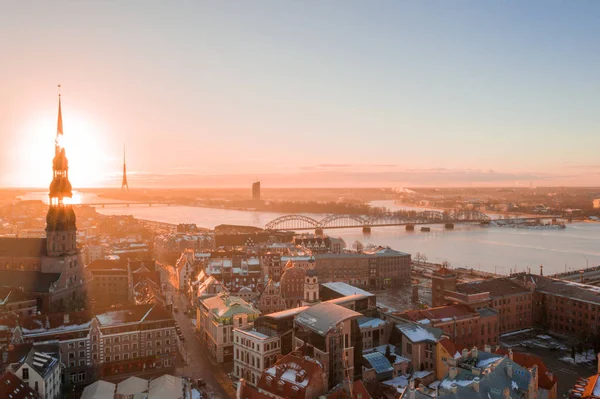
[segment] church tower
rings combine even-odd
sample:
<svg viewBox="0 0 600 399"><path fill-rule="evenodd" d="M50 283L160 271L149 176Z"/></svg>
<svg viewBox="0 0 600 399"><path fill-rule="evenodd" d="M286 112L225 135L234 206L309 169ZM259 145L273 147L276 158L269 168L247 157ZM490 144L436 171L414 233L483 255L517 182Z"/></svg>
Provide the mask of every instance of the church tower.
<svg viewBox="0 0 600 399"><path fill-rule="evenodd" d="M306 269L304 281L304 302L309 304L314 303L319 301L319 287L317 273L315 266L315 261L313 256L309 260L309 267Z"/></svg>
<svg viewBox="0 0 600 399"><path fill-rule="evenodd" d="M72 207L69 203L68 199L72 198L72 187L68 177L68 161L64 149L61 144L63 136L63 129L60 92L59 94L57 133L55 143L55 155L53 161L53 179L49 188L49 207L47 215L46 231L47 239L46 243L48 256L53 257L67 255L71 255L77 253L76 239L76 218Z"/></svg>

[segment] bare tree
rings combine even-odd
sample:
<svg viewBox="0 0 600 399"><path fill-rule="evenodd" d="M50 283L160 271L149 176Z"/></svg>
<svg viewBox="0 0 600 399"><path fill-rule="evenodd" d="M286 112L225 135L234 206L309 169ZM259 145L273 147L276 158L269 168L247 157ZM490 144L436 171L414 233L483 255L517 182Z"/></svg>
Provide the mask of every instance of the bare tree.
<svg viewBox="0 0 600 399"><path fill-rule="evenodd" d="M415 260L418 264L419 263L421 262L421 253L419 252L418 251L415 255Z"/></svg>
<svg viewBox="0 0 600 399"><path fill-rule="evenodd" d="M421 256L421 261L424 263L426 263L428 259L425 253L422 253Z"/></svg>
<svg viewBox="0 0 600 399"><path fill-rule="evenodd" d="M355 250L360 253L363 252L364 248L364 245L358 240L357 240L353 243L352 248Z"/></svg>

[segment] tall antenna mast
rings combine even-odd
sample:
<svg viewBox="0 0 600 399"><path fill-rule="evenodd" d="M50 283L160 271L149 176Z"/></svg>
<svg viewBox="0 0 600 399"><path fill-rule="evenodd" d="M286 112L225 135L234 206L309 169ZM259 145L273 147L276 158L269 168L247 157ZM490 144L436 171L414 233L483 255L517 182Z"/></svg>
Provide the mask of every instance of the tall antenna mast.
<svg viewBox="0 0 600 399"><path fill-rule="evenodd" d="M126 160L125 145L123 145L123 175L121 191L125 191L125 188L128 192L129 190L126 172Z"/></svg>

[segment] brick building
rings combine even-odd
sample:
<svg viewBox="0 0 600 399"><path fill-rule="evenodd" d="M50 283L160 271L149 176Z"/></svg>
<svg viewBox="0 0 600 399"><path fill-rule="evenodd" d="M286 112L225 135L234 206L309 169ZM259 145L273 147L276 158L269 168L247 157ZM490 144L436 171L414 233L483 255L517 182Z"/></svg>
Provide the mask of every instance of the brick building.
<svg viewBox="0 0 600 399"><path fill-rule="evenodd" d="M363 251L368 255L374 255L376 258L376 273L374 278L370 275L369 286L379 288L395 287L407 285L411 285L411 256L410 254L383 247L379 247Z"/></svg>
<svg viewBox="0 0 600 399"><path fill-rule="evenodd" d="M104 376L110 376L121 373L130 373L153 369L171 368L177 352L177 335L175 331L175 322L171 314L162 305L145 305L131 306L95 315L88 311L43 315L2 322L3 328L10 331L10 342L15 345L25 343L41 343L51 341L57 342L60 346L62 362L65 366L65 381L71 384L88 383Z"/></svg>
<svg viewBox="0 0 600 399"><path fill-rule="evenodd" d="M497 345L499 337L498 322L498 313L490 308L484 308L476 310L466 305L451 305L423 310L411 310L394 314L401 318L440 329L451 339L457 348L470 348L474 346L481 347L485 345Z"/></svg>
<svg viewBox="0 0 600 399"><path fill-rule="evenodd" d="M130 295L131 273L128 260L97 260L89 264L86 268L92 277L90 284L91 300L93 305L100 308L118 304L128 304L131 299Z"/></svg>
<svg viewBox="0 0 600 399"><path fill-rule="evenodd" d="M457 276L455 272L445 267L441 267L432 276L432 303L434 307L450 304L466 304L477 310L488 307L498 312L498 322L499 334L531 327L533 323L533 287L526 284L524 278L497 278L457 284Z"/></svg>

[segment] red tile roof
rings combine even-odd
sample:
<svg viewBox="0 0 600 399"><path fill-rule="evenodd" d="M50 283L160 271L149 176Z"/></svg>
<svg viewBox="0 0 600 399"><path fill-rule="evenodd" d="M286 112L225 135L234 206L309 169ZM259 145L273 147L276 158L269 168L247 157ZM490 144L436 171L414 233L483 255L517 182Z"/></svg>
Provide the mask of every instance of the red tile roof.
<svg viewBox="0 0 600 399"><path fill-rule="evenodd" d="M439 269L434 272L434 275L448 276L455 275L455 273L451 270L445 267L440 267Z"/></svg>
<svg viewBox="0 0 600 399"><path fill-rule="evenodd" d="M352 389L352 395L342 386L337 390L325 396L328 399L355 399L359 398L359 394L361 399L371 399L372 397L367 390L361 380L357 380L353 382Z"/></svg>
<svg viewBox="0 0 600 399"><path fill-rule="evenodd" d="M295 397L299 399L306 398L307 392L316 392L320 390L324 393L326 389L322 365L317 361L306 356L301 357L293 353L284 356L277 361L275 365L263 371L262 375L257 385L261 390L285 397ZM283 377L289 374L301 379L292 381L288 378ZM293 373L288 372L293 370Z"/></svg>
<svg viewBox="0 0 600 399"><path fill-rule="evenodd" d="M26 384L18 377L12 373L7 371L0 376L0 398L23 399L28 399L39 398L38 394Z"/></svg>
<svg viewBox="0 0 600 399"><path fill-rule="evenodd" d="M240 393L236 397L239 399L270 399L269 396L258 391L257 388L247 384L246 381L241 380L240 383L241 385L238 391Z"/></svg>
<svg viewBox="0 0 600 399"><path fill-rule="evenodd" d="M437 319L451 318L455 317L460 318L471 316L477 317L478 313L467 305L459 305L452 305L420 310L409 310L397 315L416 321L426 319L432 320Z"/></svg>
<svg viewBox="0 0 600 399"><path fill-rule="evenodd" d="M553 375L551 379L548 375L549 370L547 368L545 364L539 357L520 352L513 352L513 361L521 366L526 368L530 368L534 365L538 365L538 385L539 387L547 390L551 390L557 382L557 377ZM495 353L502 355L508 355L509 353L506 349L500 348Z"/></svg>

